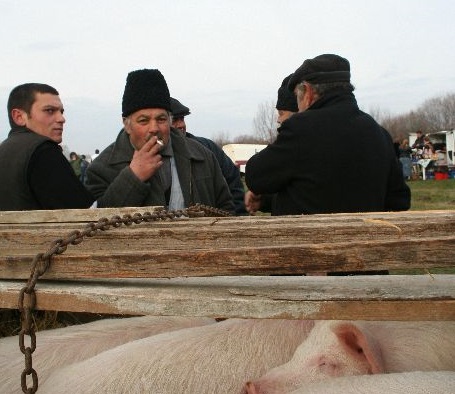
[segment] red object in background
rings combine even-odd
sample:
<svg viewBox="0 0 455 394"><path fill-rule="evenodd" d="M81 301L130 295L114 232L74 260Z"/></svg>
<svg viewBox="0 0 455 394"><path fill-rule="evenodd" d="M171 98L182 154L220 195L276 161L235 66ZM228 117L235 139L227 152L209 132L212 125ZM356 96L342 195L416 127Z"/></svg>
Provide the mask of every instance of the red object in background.
<svg viewBox="0 0 455 394"><path fill-rule="evenodd" d="M434 174L435 180L441 180L448 179L448 173L436 172Z"/></svg>

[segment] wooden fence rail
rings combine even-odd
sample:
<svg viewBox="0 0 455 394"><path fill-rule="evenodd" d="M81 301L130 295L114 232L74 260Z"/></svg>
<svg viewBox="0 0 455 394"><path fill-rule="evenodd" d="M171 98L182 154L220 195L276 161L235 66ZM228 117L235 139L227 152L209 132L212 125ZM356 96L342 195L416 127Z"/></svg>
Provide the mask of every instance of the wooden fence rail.
<svg viewBox="0 0 455 394"><path fill-rule="evenodd" d="M37 308L42 309L107 313L269 318L400 320L455 320L455 274L429 274L428 269L442 268L450 272L455 266L455 211L411 211L396 213L373 213L272 217L268 216L182 219L136 224L109 229L84 240L80 245L70 245L65 253L53 257L51 266L37 284ZM152 211L145 208L49 211L0 212L0 308L16 308L19 290L30 276L30 263L37 253L47 251L52 241L67 236L72 230L82 230L85 223L119 214ZM420 275L356 276L341 277L301 275L324 272L383 270L423 270Z"/></svg>

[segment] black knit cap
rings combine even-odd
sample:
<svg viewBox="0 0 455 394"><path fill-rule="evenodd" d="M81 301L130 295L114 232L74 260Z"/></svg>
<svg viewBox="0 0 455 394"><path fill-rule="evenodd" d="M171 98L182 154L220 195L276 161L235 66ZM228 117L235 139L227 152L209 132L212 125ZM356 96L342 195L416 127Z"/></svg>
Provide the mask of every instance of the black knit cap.
<svg viewBox="0 0 455 394"><path fill-rule="evenodd" d="M304 81L316 84L320 83L339 82L350 82L350 65L348 60L335 54L323 54L311 59L306 59L303 63L294 73L290 79L288 86L289 90L294 91L296 85Z"/></svg>
<svg viewBox="0 0 455 394"><path fill-rule="evenodd" d="M176 117L183 117L189 115L190 115L190 109L181 103L176 99L171 97L170 100L171 111L173 116Z"/></svg>
<svg viewBox="0 0 455 394"><path fill-rule="evenodd" d="M288 83L293 74L290 75L283 79L281 87L278 90L278 96L276 106L276 110L283 110L293 112L298 112L298 108L297 101L295 94L288 89Z"/></svg>
<svg viewBox="0 0 455 394"><path fill-rule="evenodd" d="M128 74L122 101L122 116L125 117L141 109L148 108L161 108L170 111L170 95L166 81L160 71L156 69L143 69L139 70L133 71Z"/></svg>

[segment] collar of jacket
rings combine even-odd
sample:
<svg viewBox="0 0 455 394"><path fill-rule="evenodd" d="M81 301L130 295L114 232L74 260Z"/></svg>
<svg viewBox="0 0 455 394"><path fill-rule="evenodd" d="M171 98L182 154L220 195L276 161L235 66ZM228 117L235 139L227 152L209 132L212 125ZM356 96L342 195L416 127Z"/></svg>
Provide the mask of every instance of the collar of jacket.
<svg viewBox="0 0 455 394"><path fill-rule="evenodd" d="M24 126L16 126L12 128L9 133L8 136L12 135L14 132L14 134L19 133L26 133L28 132L33 133L33 131Z"/></svg>
<svg viewBox="0 0 455 394"><path fill-rule="evenodd" d="M356 98L352 92L346 92L342 90L334 90L334 91L325 95L312 104L307 110L319 109L320 108L341 103L349 103L353 104L357 106Z"/></svg>
<svg viewBox="0 0 455 394"><path fill-rule="evenodd" d="M131 144L128 135L123 128L119 133L115 142L108 162L113 165L123 163L130 163L134 153L134 149ZM195 149L192 145L187 143L186 139L182 135L177 129L171 128L170 135L170 139L174 156L181 156L186 159L198 161L203 161L204 158L199 151Z"/></svg>

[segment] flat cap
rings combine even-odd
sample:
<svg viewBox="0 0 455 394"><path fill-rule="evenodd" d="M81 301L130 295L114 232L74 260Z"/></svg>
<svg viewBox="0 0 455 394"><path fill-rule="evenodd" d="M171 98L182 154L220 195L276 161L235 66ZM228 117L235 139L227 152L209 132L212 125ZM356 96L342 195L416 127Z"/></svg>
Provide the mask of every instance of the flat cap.
<svg viewBox="0 0 455 394"><path fill-rule="evenodd" d="M176 99L171 97L170 99L171 111L173 116L176 117L183 117L189 115L190 115L190 109L184 105Z"/></svg>
<svg viewBox="0 0 455 394"><path fill-rule="evenodd" d="M294 91L296 85L304 81L317 84L317 83L340 82L350 82L350 65L348 60L340 56L333 54L323 54L311 59L306 59L303 63L293 74L288 83L288 89Z"/></svg>

